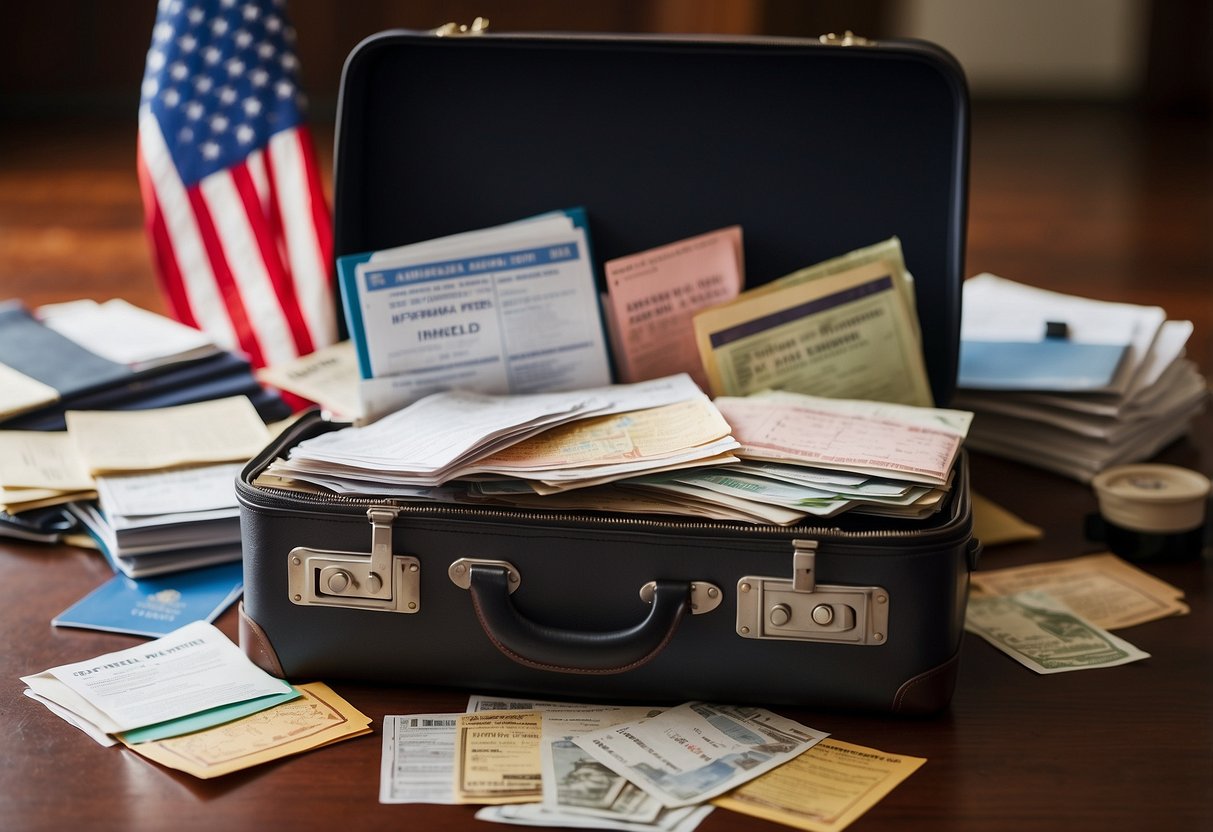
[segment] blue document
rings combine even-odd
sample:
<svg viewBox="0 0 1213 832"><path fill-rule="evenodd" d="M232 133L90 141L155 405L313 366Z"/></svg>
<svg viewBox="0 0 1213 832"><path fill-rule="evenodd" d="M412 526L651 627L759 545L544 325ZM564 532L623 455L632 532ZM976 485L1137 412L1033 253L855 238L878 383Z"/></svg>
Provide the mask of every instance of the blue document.
<svg viewBox="0 0 1213 832"><path fill-rule="evenodd" d="M1095 392L1110 387L1128 348L1126 344L1105 344L1079 343L1064 339L1046 339L1033 342L987 341L962 340L960 347L958 386L966 389L1040 391Z"/></svg>
<svg viewBox="0 0 1213 832"><path fill-rule="evenodd" d="M122 575L117 575L54 618L52 624L159 638L193 621L211 622L242 594L243 586L242 563L240 561L136 580Z"/></svg>

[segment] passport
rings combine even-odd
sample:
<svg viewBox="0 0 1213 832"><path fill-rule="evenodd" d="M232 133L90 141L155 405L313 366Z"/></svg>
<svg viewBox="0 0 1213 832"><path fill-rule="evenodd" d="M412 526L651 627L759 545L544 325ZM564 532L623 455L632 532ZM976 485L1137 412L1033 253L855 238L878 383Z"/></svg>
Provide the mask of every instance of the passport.
<svg viewBox="0 0 1213 832"><path fill-rule="evenodd" d="M116 575L54 618L52 625L89 629L159 638L193 621L212 622L243 593L242 563L237 561L223 564L139 579Z"/></svg>

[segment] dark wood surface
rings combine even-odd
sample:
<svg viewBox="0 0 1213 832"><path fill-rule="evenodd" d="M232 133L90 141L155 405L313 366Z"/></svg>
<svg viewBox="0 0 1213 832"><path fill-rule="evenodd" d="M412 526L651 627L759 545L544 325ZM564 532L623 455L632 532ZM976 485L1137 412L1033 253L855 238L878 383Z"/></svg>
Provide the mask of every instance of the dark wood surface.
<svg viewBox="0 0 1213 832"><path fill-rule="evenodd" d="M966 636L959 686L950 709L936 718L911 720L793 709L779 710L842 740L929 759L927 763L858 822L855 830L1044 830L1213 829L1213 618L1208 560L1145 567L1185 591L1192 614L1119 632L1153 657L1119 668L1038 677L972 636ZM1145 119L1131 109L1106 106L977 106L974 118L968 275L988 270L1011 279L1108 299L1157 304L1197 325L1190 352L1207 377L1212 370L1213 276L1210 143L1207 124ZM102 749L23 695L19 676L139 643L134 637L50 627L51 617L109 577L109 570L95 553L71 548L0 543L0 605L5 641L0 658L0 793L0 827L9 830L360 830L383 829L446 830L478 828L471 807L387 806L377 803L381 733L209 782L158 767L123 749ZM133 124L114 128L78 125L0 130L0 294L31 303L119 295L162 312L142 239L133 161ZM1030 468L978 455L973 460L974 489L1047 530L1043 541L986 549L981 566L988 568L1074 556L1100 550L1081 536L1083 519L1095 500L1086 486ZM335 689L379 724L385 714L461 710L465 693L335 683ZM1161 459L1213 474L1212 419L1205 415L1188 438L1166 449ZM706 832L777 829L769 823L719 810L700 827ZM217 623L235 639L235 617L229 610Z"/></svg>

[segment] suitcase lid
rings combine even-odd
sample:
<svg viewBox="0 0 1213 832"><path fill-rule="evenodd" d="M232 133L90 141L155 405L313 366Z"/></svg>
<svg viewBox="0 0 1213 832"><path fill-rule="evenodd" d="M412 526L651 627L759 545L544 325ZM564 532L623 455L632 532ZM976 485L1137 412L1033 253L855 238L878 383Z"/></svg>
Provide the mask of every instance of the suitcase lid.
<svg viewBox="0 0 1213 832"><path fill-rule="evenodd" d="M453 37L403 30L375 34L356 47L345 63L339 97L334 167L335 251L338 256L411 243L569 207L585 206L600 284L602 262L732 224L742 225L747 286L754 286L896 234L913 275L926 362L936 403L946 405L955 387L967 203L968 95L960 66L942 49L916 40L844 45L802 39L541 34L487 34Z"/></svg>

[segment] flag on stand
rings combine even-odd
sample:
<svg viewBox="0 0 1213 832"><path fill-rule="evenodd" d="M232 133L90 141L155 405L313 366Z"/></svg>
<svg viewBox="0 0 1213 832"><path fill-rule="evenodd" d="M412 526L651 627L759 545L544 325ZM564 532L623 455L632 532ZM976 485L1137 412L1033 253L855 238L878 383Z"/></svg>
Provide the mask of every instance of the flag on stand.
<svg viewBox="0 0 1213 832"><path fill-rule="evenodd" d="M277 364L335 342L337 334L332 280L332 232L312 140L303 118L305 100L298 81L298 62L292 47L296 38L281 0L160 0L144 75L139 116L138 169L148 233L161 284L175 317L208 333L220 346L245 353L255 367Z"/></svg>

